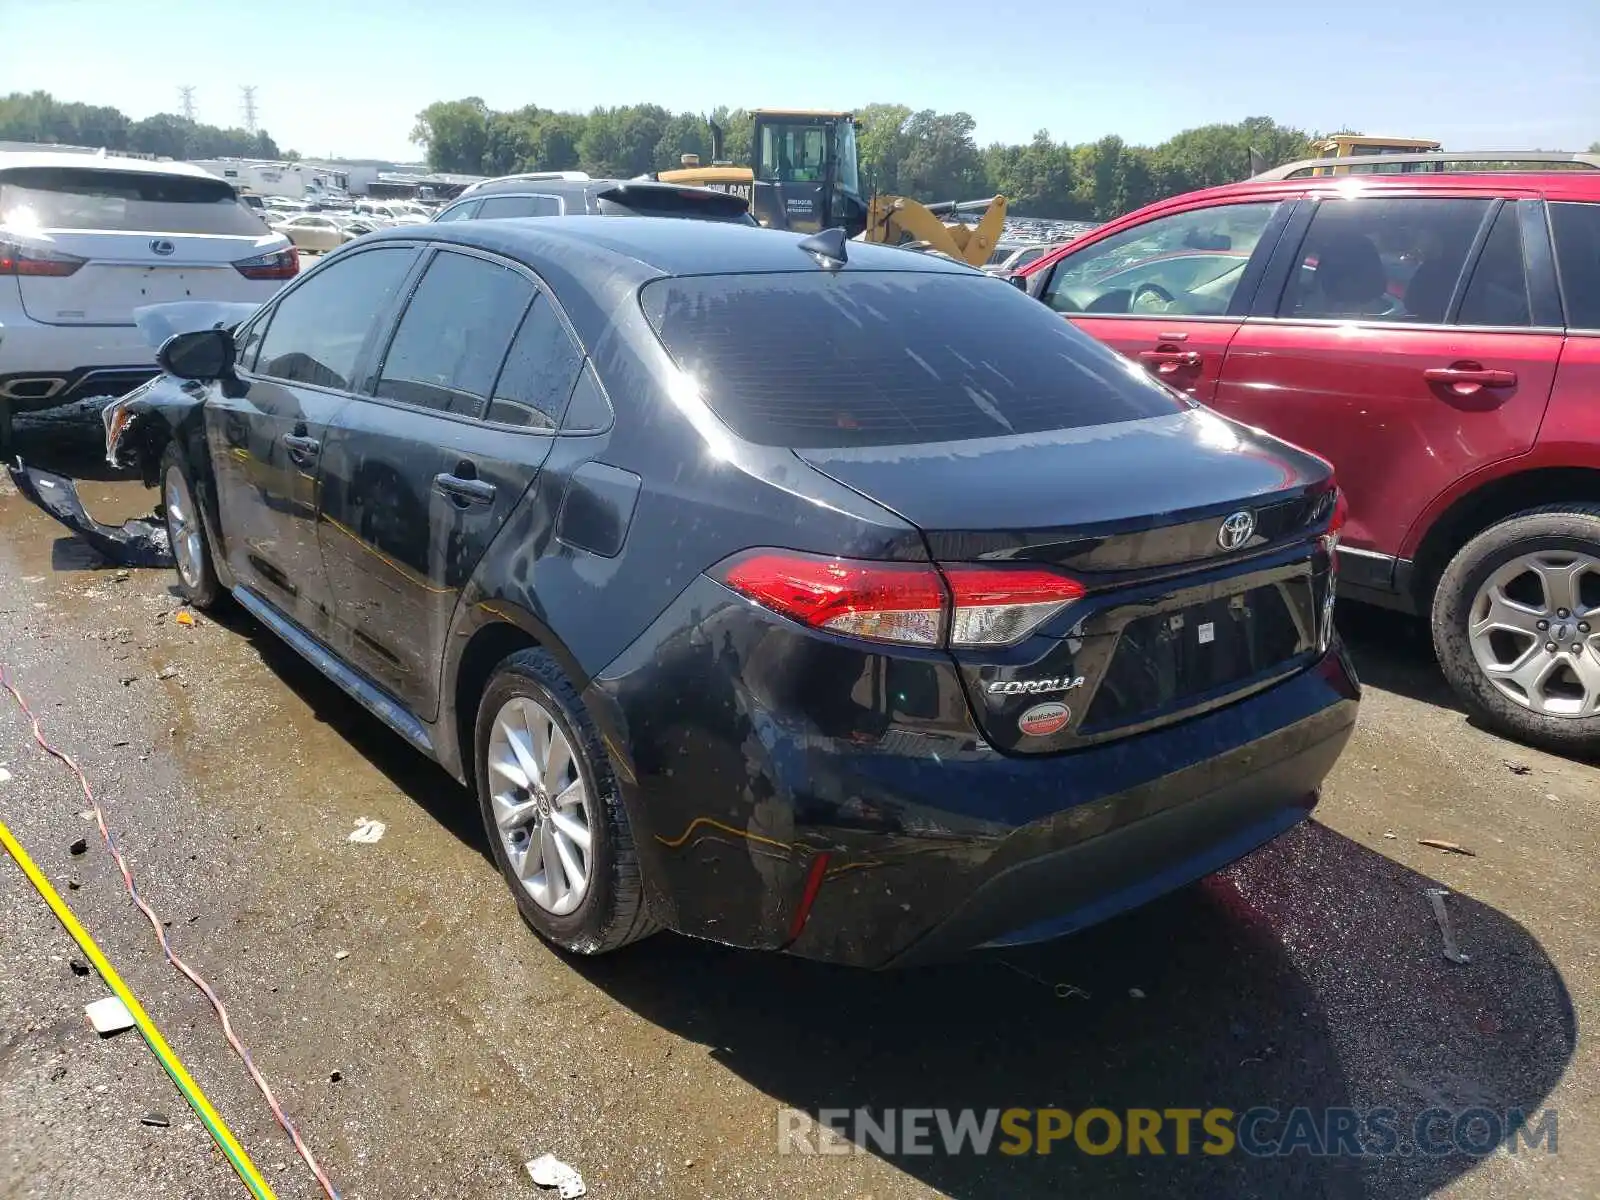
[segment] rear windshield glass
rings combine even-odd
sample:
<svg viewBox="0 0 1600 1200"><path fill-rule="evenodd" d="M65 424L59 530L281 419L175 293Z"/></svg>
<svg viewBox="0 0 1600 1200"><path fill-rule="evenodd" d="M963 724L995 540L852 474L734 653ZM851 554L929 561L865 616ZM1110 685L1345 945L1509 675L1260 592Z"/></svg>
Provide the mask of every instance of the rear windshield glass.
<svg viewBox="0 0 1600 1200"><path fill-rule="evenodd" d="M711 194L655 188L624 188L601 193L597 196L597 205L601 215L649 217L653 216L726 222L753 225L759 224L749 213L746 203L738 196L723 193Z"/></svg>
<svg viewBox="0 0 1600 1200"><path fill-rule="evenodd" d="M0 225L23 228L262 236L262 223L237 198L231 187L224 181L96 168L17 168L0 174Z"/></svg>
<svg viewBox="0 0 1600 1200"><path fill-rule="evenodd" d="M692 376L706 403L739 437L758 444L804 448L905 444L1043 432L1146 418L1177 411L1183 401L1012 285L984 275L848 271L834 275L825 272L667 278L648 283L640 293L646 314L679 367Z"/></svg>

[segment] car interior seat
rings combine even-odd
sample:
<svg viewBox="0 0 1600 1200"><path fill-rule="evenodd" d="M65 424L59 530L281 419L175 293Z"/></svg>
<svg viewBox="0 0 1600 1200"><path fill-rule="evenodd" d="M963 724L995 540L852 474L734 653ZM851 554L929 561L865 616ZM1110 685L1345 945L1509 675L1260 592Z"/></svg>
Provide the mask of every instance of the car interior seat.
<svg viewBox="0 0 1600 1200"><path fill-rule="evenodd" d="M1316 256L1316 268L1309 288L1299 287L1293 311L1309 316L1360 316L1385 311L1387 299L1387 279L1379 253L1369 238L1357 232L1342 230L1327 233L1308 249L1306 257Z"/></svg>

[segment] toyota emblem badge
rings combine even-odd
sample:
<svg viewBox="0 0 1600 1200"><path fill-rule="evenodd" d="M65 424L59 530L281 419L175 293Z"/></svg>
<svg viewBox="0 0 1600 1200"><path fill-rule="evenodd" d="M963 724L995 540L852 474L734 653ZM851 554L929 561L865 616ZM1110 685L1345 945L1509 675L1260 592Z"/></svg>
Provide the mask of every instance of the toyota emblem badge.
<svg viewBox="0 0 1600 1200"><path fill-rule="evenodd" d="M169 240L163 239L155 239L150 242L150 249L155 255L162 256L171 256L175 251L175 244Z"/></svg>
<svg viewBox="0 0 1600 1200"><path fill-rule="evenodd" d="M1245 509L1231 514L1223 520L1217 534L1217 542L1224 550L1231 551L1243 547L1255 533L1256 523L1254 515Z"/></svg>

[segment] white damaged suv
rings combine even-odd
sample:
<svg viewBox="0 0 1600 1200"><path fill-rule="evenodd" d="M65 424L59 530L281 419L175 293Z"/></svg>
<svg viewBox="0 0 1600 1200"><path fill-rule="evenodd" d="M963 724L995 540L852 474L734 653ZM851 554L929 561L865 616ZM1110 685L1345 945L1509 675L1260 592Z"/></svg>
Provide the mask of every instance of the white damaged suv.
<svg viewBox="0 0 1600 1200"><path fill-rule="evenodd" d="M241 201L231 184L191 164L56 151L0 154L0 445L6 440L10 413L57 406L90 396L121 394L157 373L153 352L134 324L134 308L184 299L262 303L298 272L298 257L286 237L273 231Z"/></svg>

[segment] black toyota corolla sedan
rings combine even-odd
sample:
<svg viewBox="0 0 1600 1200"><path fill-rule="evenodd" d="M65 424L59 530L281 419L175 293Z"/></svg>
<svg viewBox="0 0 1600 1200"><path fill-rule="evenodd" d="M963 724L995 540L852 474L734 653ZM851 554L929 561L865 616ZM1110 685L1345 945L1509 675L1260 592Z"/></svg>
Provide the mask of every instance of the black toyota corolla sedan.
<svg viewBox="0 0 1600 1200"><path fill-rule="evenodd" d="M1325 462L1192 403L997 278L906 251L715 223L579 218L448 223L383 231L332 254L243 322L171 336L159 355L167 375L107 411L111 454L159 486L183 594L200 608L236 601L402 737L475 789L497 861L527 921L552 944L582 954L609 952L662 926L723 942L875 967L1048 938L1099 920L1222 867L1306 818L1355 721L1359 689L1332 628L1333 573L1343 506Z"/></svg>

